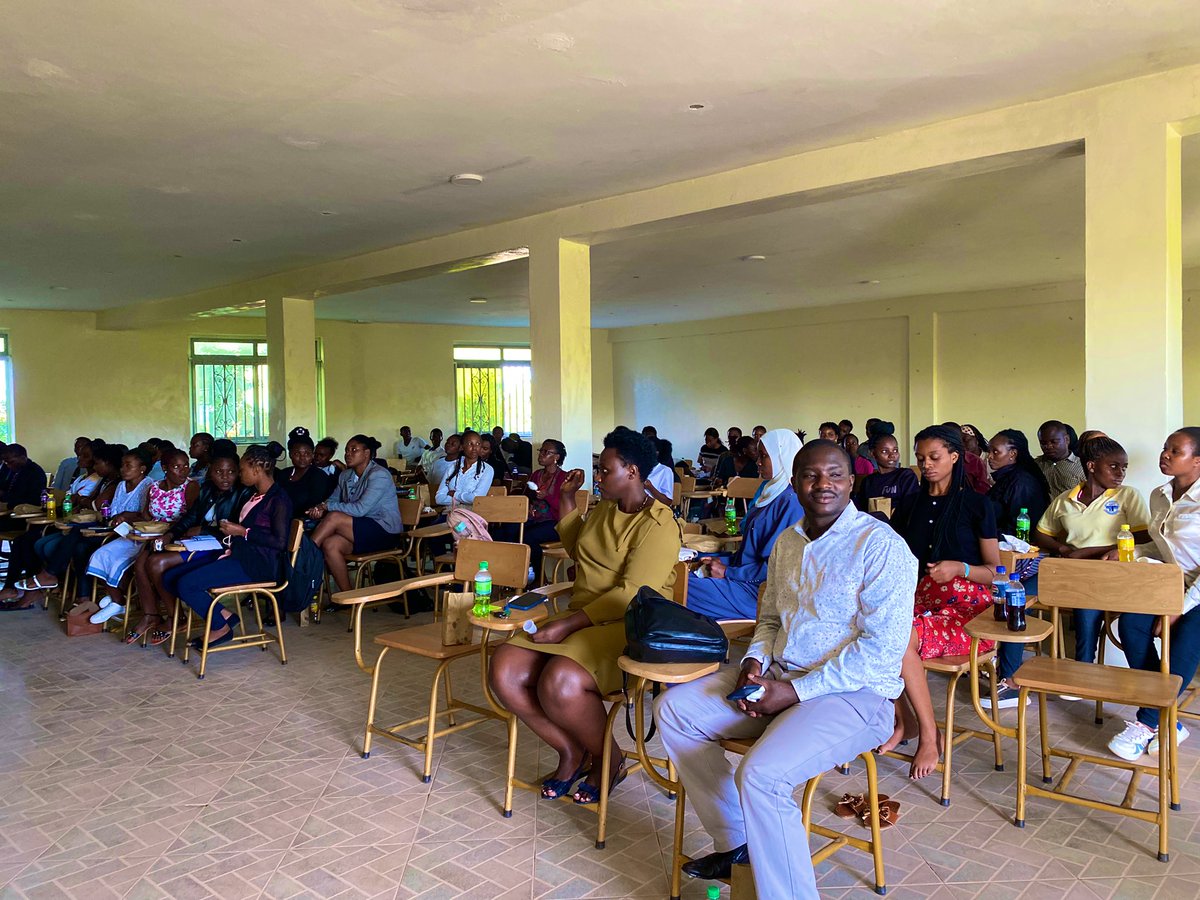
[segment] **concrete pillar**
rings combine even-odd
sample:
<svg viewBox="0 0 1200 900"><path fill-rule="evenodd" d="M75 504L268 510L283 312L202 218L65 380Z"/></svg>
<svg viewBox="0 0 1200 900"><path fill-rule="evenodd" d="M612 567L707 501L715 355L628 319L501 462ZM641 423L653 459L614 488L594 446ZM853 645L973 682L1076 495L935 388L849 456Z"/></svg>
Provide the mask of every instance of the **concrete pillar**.
<svg viewBox="0 0 1200 900"><path fill-rule="evenodd" d="M937 314L930 307L923 307L908 316L908 406L906 412L907 422L898 423L897 436L900 446L902 464L911 465L915 463L913 452L913 439L916 433L929 425L938 424L937 411Z"/></svg>
<svg viewBox="0 0 1200 900"><path fill-rule="evenodd" d="M1164 438L1182 423L1181 172L1179 134L1169 125L1133 121L1114 110L1086 140L1085 428L1102 430L1122 443L1131 457L1127 482L1145 493L1164 480L1156 463Z"/></svg>
<svg viewBox="0 0 1200 900"><path fill-rule="evenodd" d="M590 483L591 469L590 457L594 447L592 428L592 364L591 341L590 252L589 246L575 242L553 238L531 243L529 262L530 333L532 362L532 407L534 443L549 438L561 439L568 449L567 468L583 468Z"/></svg>
<svg viewBox="0 0 1200 900"><path fill-rule="evenodd" d="M288 431L299 424L317 432L317 389L315 312L313 300L281 297L268 299L266 307L268 355L269 428L271 438L285 444Z"/></svg>

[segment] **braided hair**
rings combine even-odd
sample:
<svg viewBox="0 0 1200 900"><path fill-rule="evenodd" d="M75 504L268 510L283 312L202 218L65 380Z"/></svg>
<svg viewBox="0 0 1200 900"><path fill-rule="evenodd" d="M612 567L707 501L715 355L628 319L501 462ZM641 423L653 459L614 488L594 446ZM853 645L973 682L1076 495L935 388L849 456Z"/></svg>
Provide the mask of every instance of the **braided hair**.
<svg viewBox="0 0 1200 900"><path fill-rule="evenodd" d="M1028 440L1022 431L1015 429L1003 429L997 433L997 437L1002 437L1017 451L1017 456L1014 466L1031 474L1044 491L1047 501L1051 495L1050 487L1041 468L1036 462L1030 451Z"/></svg>
<svg viewBox="0 0 1200 900"><path fill-rule="evenodd" d="M952 470L950 486L944 511L934 527L930 560L946 559L950 535L955 534L961 519L965 515L964 502L965 491L968 490L965 468L965 449L962 438L961 428L953 424L930 426L918 432L914 439L914 445L926 440L937 440L944 444L948 451L957 454ZM904 522L898 524L898 532L906 534L911 514L911 506ZM922 475L920 483L922 493L928 496L930 487L928 480Z"/></svg>
<svg viewBox="0 0 1200 900"><path fill-rule="evenodd" d="M455 464L455 468L448 478L456 478L464 472L465 452L465 447L468 441L472 437L481 438L479 433L470 429L464 429L461 435L461 447L460 454ZM483 467L487 464L484 456L480 455L475 464L475 476L478 477L482 471Z"/></svg>

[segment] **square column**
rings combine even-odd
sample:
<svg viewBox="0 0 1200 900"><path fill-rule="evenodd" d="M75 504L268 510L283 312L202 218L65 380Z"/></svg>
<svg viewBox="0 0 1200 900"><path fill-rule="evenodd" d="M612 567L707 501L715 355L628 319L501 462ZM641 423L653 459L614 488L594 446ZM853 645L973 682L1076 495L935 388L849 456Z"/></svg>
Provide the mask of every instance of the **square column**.
<svg viewBox="0 0 1200 900"><path fill-rule="evenodd" d="M297 298L270 298L266 305L269 377L268 381L270 437L285 445L288 430L302 424L315 434L317 427L317 386L314 301Z"/></svg>
<svg viewBox="0 0 1200 900"><path fill-rule="evenodd" d="M1126 482L1144 493L1164 481L1156 463L1165 436L1183 424L1182 383L1181 190L1180 135L1170 125L1131 121L1113 111L1105 125L1086 138L1085 428L1101 430L1120 442L1129 453L1130 467Z"/></svg>
<svg viewBox="0 0 1200 900"><path fill-rule="evenodd" d="M529 291L532 370L532 407L534 444L548 438L560 439L568 449L567 468L583 468L590 482L593 446L590 268L590 247L576 242L555 238L531 244L529 262Z"/></svg>

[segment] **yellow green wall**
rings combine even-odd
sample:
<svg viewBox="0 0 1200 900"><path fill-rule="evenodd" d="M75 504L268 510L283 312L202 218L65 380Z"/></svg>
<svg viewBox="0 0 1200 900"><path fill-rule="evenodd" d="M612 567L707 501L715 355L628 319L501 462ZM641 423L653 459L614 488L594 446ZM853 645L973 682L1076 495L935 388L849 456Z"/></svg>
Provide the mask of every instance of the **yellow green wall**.
<svg viewBox="0 0 1200 900"><path fill-rule="evenodd" d="M14 374L14 421L16 438L42 466L51 466L70 453L73 440L79 433L132 444L155 435L183 442L190 434L188 359L190 337L264 336L265 320L239 317L205 318L132 331L97 330L93 313L12 310L0 314L0 329L10 335ZM527 342L529 329L357 323L319 320L315 328L324 348L326 430L342 441L357 431L377 436L389 448L405 423L421 434L436 426L451 430L454 425L453 345L465 342ZM598 369L594 405L599 414L611 419L612 401L611 354L604 331L594 333Z"/></svg>
<svg viewBox="0 0 1200 900"><path fill-rule="evenodd" d="M906 457L913 432L929 423L950 420L973 423L990 435L1001 428L1017 427L1034 440L1037 426L1048 418L1060 418L1080 426L1084 418L1084 309L1082 284L1058 284L1016 289L919 297L612 331L615 420L635 427L652 424L676 444L678 456L695 454L706 425L725 430L729 425L803 428L813 437L821 420L850 418L861 438L865 419L874 416L894 421ZM1185 293L1184 336L1184 396L1186 421L1200 423L1200 290ZM1120 440L1121 421L1098 423ZM934 336L928 347L915 333L929 327ZM1190 270L1188 283L1200 282Z"/></svg>

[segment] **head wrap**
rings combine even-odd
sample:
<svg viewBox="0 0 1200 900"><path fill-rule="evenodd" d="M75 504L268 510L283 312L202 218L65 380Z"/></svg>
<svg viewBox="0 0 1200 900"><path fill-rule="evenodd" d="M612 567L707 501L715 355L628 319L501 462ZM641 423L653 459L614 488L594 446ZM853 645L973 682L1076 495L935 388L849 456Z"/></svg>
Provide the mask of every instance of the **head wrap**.
<svg viewBox="0 0 1200 900"><path fill-rule="evenodd" d="M786 429L778 429L766 432L760 440L764 449L771 460L773 474L771 479L762 483L752 502L754 506L761 508L768 505L789 487L795 457L803 445L799 437L793 432Z"/></svg>

